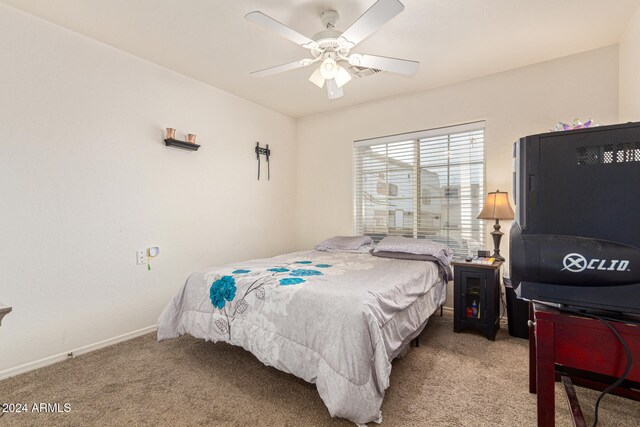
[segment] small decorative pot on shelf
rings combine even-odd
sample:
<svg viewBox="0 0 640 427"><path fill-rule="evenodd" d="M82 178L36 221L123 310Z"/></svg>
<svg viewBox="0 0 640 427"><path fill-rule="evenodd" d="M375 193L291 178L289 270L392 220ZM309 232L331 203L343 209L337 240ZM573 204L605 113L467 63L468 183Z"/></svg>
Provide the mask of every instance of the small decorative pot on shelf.
<svg viewBox="0 0 640 427"><path fill-rule="evenodd" d="M164 140L166 146L168 146L195 151L197 151L201 146L195 143L196 138L196 134L187 134L187 141L182 141L175 138L175 128L166 128L166 137Z"/></svg>

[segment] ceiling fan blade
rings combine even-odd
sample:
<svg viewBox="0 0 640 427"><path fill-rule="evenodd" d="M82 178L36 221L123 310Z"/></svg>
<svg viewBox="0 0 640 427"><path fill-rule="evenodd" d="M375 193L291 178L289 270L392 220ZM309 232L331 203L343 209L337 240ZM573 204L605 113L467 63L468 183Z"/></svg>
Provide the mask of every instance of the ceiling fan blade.
<svg viewBox="0 0 640 427"><path fill-rule="evenodd" d="M292 29L259 11L254 11L245 15L245 19L261 26L278 34L283 37L288 39L301 46L310 49L318 46L316 42Z"/></svg>
<svg viewBox="0 0 640 427"><path fill-rule="evenodd" d="M335 79L331 79L326 81L327 87L328 98L332 100L337 99L343 96L344 94L343 90L342 88L337 86Z"/></svg>
<svg viewBox="0 0 640 427"><path fill-rule="evenodd" d="M272 75L307 66L309 64L305 64L304 60L299 60L293 62L260 70L249 73L255 77L264 77Z"/></svg>
<svg viewBox="0 0 640 427"><path fill-rule="evenodd" d="M397 0L378 0L353 24L341 35L340 39L342 39L351 47L355 46L390 20L404 10L404 5Z"/></svg>
<svg viewBox="0 0 640 427"><path fill-rule="evenodd" d="M349 59L349 63L356 66L365 67L401 74L409 76L414 74L418 71L420 63L415 61L372 55L367 55L353 54Z"/></svg>

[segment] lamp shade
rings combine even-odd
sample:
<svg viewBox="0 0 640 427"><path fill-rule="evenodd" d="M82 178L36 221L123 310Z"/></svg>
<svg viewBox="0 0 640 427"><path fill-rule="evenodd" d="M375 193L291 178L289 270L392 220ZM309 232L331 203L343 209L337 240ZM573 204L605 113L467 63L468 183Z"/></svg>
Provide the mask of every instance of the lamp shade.
<svg viewBox="0 0 640 427"><path fill-rule="evenodd" d="M325 78L322 76L320 67L319 67L312 73L309 79L309 80L320 88L324 86L325 82Z"/></svg>
<svg viewBox="0 0 640 427"><path fill-rule="evenodd" d="M337 73L335 77L335 80L338 87L341 87L352 79L352 78L348 71L342 67L338 65L337 68Z"/></svg>
<svg viewBox="0 0 640 427"><path fill-rule="evenodd" d="M508 193L497 190L496 192L491 192L487 195L484 206L477 218L489 220L492 219L500 219L509 220L514 219L514 212L508 200Z"/></svg>

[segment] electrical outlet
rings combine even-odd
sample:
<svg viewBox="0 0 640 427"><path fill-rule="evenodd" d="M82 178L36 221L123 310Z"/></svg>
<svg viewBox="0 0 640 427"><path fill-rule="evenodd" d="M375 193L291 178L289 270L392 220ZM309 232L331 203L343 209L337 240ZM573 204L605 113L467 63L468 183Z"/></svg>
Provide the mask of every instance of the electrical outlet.
<svg viewBox="0 0 640 427"><path fill-rule="evenodd" d="M145 250L138 250L137 252L136 250L137 258L137 265L140 265L145 264L146 252Z"/></svg>

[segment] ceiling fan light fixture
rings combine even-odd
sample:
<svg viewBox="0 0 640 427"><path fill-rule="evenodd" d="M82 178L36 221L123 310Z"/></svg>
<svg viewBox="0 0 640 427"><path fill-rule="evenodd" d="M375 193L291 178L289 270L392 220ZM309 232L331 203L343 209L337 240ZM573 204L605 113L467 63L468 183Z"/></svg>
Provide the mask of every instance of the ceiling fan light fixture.
<svg viewBox="0 0 640 427"><path fill-rule="evenodd" d="M336 75L335 78L336 85L340 88L341 87L352 79L352 77L348 71L344 68L338 65L338 70Z"/></svg>
<svg viewBox="0 0 640 427"><path fill-rule="evenodd" d="M309 79L312 83L321 88L324 86L325 80L321 73L321 67L318 67L311 75Z"/></svg>
<svg viewBox="0 0 640 427"><path fill-rule="evenodd" d="M323 78L329 80L335 78L338 72L338 66L335 60L331 57L327 57L322 63L320 67L320 72Z"/></svg>

